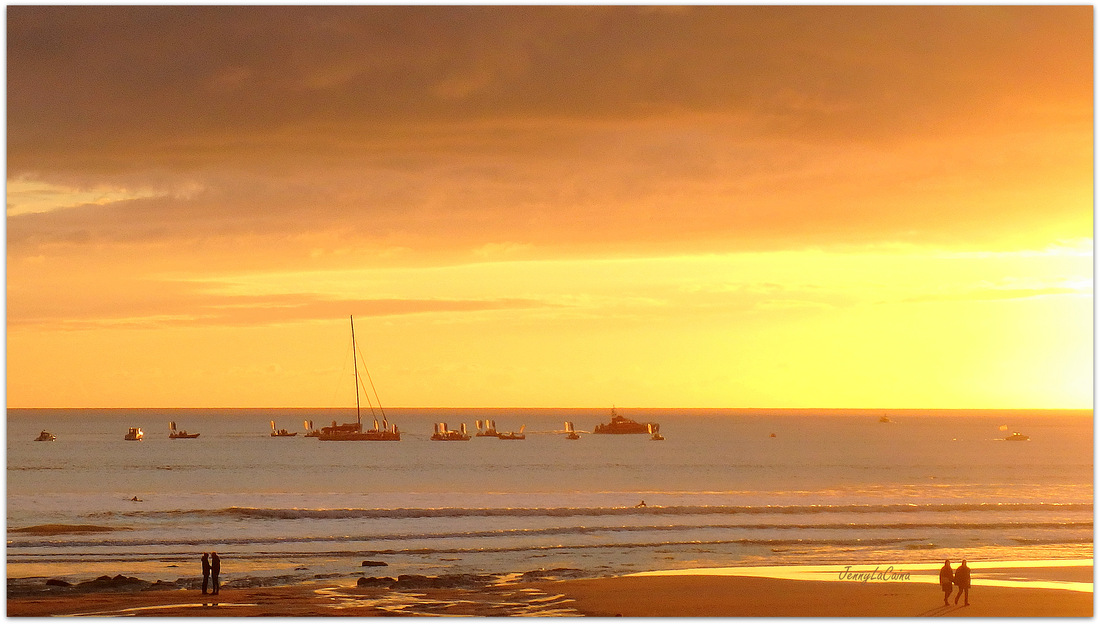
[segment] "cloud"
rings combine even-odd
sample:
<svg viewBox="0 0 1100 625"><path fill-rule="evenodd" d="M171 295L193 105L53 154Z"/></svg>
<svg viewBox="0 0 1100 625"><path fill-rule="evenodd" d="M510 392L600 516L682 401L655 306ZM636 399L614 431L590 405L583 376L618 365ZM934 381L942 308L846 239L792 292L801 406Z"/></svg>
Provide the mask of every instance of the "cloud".
<svg viewBox="0 0 1100 625"><path fill-rule="evenodd" d="M90 202L73 193L66 210L12 215L8 221L9 257L140 248L146 261L222 270L241 264L275 267L329 263L456 263L511 249L534 257L659 255L903 242L963 247L1009 248L1092 235L1092 21L1089 7L683 7L669 12L635 7L481 7L14 6L8 11L8 178L85 191L96 188L141 190L141 194Z"/></svg>

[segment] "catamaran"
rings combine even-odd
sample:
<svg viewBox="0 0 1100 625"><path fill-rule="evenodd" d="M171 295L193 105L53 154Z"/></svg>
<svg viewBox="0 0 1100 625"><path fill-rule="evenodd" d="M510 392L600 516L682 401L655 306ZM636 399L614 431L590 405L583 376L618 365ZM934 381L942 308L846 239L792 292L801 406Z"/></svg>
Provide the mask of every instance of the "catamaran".
<svg viewBox="0 0 1100 625"><path fill-rule="evenodd" d="M366 431L362 429L361 407L359 391L362 384L358 371L358 352L355 339L354 328L354 320L351 316L352 357L355 380L356 404L356 422L338 425L334 420L331 426L322 427L316 437L321 441L400 441L400 433L396 424L389 424L368 371L363 367L366 374L382 417L381 429L376 415L374 422L374 428ZM373 415L374 407L370 400L370 396L364 392Z"/></svg>

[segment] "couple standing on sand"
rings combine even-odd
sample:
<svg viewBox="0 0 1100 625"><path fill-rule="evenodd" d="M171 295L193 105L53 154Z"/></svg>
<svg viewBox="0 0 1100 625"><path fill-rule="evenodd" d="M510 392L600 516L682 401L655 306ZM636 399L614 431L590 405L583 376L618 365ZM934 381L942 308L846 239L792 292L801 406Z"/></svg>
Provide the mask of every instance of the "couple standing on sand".
<svg viewBox="0 0 1100 625"><path fill-rule="evenodd" d="M220 569L220 559L216 552L211 552L208 554L204 552L201 558L201 562L203 575L202 590L202 594L207 594L208 583L211 581L212 574L212 590L211 594L218 595L220 587L219 581Z"/></svg>
<svg viewBox="0 0 1100 625"><path fill-rule="evenodd" d="M951 594L953 584L959 588L953 604L958 605L960 597L965 596L965 605L969 607L969 589L971 585L970 574L970 569L967 565L967 561L964 558L958 568L953 573L950 560L945 560L945 564L940 570L939 578L941 587L944 592L944 604L949 605L948 600Z"/></svg>

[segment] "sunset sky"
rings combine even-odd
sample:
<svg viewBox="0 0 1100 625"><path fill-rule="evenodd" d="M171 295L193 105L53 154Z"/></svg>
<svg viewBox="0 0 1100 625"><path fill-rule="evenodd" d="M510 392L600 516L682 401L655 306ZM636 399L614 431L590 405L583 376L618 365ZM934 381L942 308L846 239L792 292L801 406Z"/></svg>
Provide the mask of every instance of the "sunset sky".
<svg viewBox="0 0 1100 625"><path fill-rule="evenodd" d="M1093 375L1093 7L324 7L8 7L7 36L7 402L12 407L352 406L349 317L384 406L988 408L1091 408Z"/></svg>

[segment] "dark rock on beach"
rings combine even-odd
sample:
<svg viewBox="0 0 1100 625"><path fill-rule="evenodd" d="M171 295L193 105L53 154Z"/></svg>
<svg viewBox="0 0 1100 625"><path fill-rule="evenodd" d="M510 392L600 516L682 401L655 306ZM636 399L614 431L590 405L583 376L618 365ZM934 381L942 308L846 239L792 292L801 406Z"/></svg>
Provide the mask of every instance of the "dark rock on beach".
<svg viewBox="0 0 1100 625"><path fill-rule="evenodd" d="M120 574L113 577L104 575L92 580L81 582L76 585L77 589L92 590L132 590L143 589L151 584L138 578L124 576Z"/></svg>
<svg viewBox="0 0 1100 625"><path fill-rule="evenodd" d="M74 584L67 581L58 579L50 579L45 582L47 586L70 587Z"/></svg>
<svg viewBox="0 0 1100 625"><path fill-rule="evenodd" d="M552 569L540 569L523 573L518 577L522 581L542 581L584 577L585 573L581 569L569 568L556 568Z"/></svg>
<svg viewBox="0 0 1100 625"><path fill-rule="evenodd" d="M384 567L389 565L382 561L364 560L361 565L363 567Z"/></svg>
<svg viewBox="0 0 1100 625"><path fill-rule="evenodd" d="M360 577L357 581L357 587L383 587L387 588L398 581L394 578L388 577Z"/></svg>
<svg viewBox="0 0 1100 625"><path fill-rule="evenodd" d="M357 587L366 587L385 588L397 590L420 589L465 588L481 588L496 580L498 576L490 575L466 574L448 574L436 576L430 576L410 574L411 575L401 575L396 578L390 577L360 577L357 581Z"/></svg>

